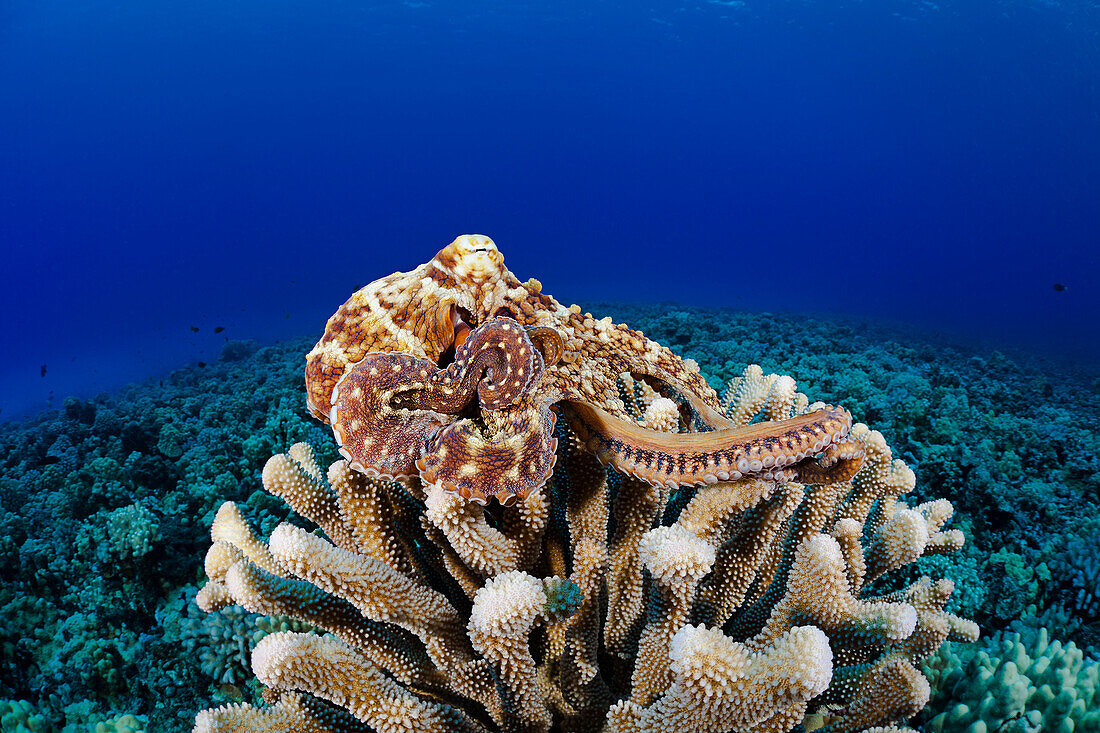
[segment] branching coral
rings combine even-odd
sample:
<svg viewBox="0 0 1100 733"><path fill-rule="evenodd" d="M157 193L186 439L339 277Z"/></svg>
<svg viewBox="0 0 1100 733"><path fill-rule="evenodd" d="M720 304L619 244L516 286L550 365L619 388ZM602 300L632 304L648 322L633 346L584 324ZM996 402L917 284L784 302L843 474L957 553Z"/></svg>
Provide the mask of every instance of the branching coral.
<svg viewBox="0 0 1100 733"><path fill-rule="evenodd" d="M331 730L518 732L788 731L814 713L820 729L833 733L892 725L922 710L931 691L919 667L944 641L977 639L978 627L943 610L954 584L925 578L886 596L867 592L868 584L924 555L958 551L962 533L943 530L954 509L942 499L910 508L897 499L914 488L915 476L877 434L840 407L810 402L793 380L750 365L720 401L698 368L636 331L558 304L536 281L519 282L488 237L462 235L423 266L376 281L356 292L334 315L305 365L307 403L314 416L330 425L344 459L331 464L326 477L304 444L268 460L263 486L321 529L321 533L282 523L264 542L232 503L223 504L214 522L199 606L212 611L237 603L252 612L289 615L330 633L274 633L255 646L251 667L268 691L269 709L228 706L199 714L195 732L249 728L256 731Z"/></svg>
<svg viewBox="0 0 1100 733"><path fill-rule="evenodd" d="M953 584L925 579L889 596L870 596L863 589L870 580L929 552L949 552L962 538L942 529L951 512L946 501L907 509L897 497L913 487L912 472L894 458L879 434L857 424L852 431L868 450L864 468L850 481L833 484L783 484L750 478L696 488L677 516L666 517L671 493L602 469L562 427L556 472L544 489L509 507L485 508L410 478L401 483L365 477L340 460L323 473L302 443L268 461L264 487L320 526L323 535L282 524L267 542L255 535L231 503L218 512L206 568L211 580L197 599L208 611L236 603L256 613L277 613L301 619L331 634L278 633L263 639L253 654L253 670L269 691L266 709L236 704L201 713L195 731L402 731L786 731L807 718L826 731L853 731L896 723L922 709L930 690L918 667L946 640L976 639L976 626L942 611ZM766 410L733 397L730 411Z"/></svg>

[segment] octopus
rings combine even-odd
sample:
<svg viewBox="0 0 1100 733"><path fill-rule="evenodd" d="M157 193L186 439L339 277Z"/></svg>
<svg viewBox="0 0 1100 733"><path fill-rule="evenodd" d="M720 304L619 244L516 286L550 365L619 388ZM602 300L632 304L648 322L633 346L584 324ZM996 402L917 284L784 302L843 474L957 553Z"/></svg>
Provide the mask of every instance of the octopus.
<svg viewBox="0 0 1100 733"><path fill-rule="evenodd" d="M733 422L695 364L628 327L557 302L533 278L521 283L504 265L503 257L490 237L463 234L418 268L381 278L356 291L328 321L323 336L307 356L305 375L308 410L331 427L342 454L354 469L372 477L395 480L415 478L485 506L494 498L505 507L538 491L553 473L557 452L556 424L564 419L571 440L614 469L649 484L669 488L739 480L745 477L819 484L847 481L861 468L863 445L847 437L853 419L845 409L826 405L789 419L738 425ZM680 425L676 432L649 428L638 420L624 385L641 387L675 403Z"/></svg>

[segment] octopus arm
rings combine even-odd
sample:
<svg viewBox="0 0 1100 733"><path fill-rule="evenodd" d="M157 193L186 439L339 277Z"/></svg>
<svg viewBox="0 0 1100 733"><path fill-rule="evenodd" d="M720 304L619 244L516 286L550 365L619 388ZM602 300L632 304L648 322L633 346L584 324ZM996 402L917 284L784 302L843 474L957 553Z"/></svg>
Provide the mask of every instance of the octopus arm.
<svg viewBox="0 0 1100 733"><path fill-rule="evenodd" d="M617 470L654 485L678 486L740 479L747 476L784 481L797 480L818 483L835 483L854 473L862 462L862 445L845 439L851 424L851 415L842 408L828 406L784 421L766 422L708 432L680 434L653 431L630 421L618 418L593 405L579 402L567 402L567 411L571 424L589 450Z"/></svg>

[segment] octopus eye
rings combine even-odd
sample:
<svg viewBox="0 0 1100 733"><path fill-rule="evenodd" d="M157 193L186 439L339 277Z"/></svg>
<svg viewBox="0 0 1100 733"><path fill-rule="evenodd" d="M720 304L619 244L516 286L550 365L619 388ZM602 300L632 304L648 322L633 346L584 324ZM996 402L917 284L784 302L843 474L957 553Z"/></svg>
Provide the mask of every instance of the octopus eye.
<svg viewBox="0 0 1100 733"><path fill-rule="evenodd" d="M564 342L559 332L550 327L534 327L527 329L527 334L533 343L542 353L546 366L553 366L566 355Z"/></svg>

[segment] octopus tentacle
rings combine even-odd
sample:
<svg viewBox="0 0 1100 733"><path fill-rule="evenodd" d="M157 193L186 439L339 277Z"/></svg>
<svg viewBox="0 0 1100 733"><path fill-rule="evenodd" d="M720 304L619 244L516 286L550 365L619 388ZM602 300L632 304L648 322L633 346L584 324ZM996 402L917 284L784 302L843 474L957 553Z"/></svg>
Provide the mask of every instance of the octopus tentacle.
<svg viewBox="0 0 1100 733"><path fill-rule="evenodd" d="M544 401L536 402L528 395L515 407L512 419L524 429L505 431L489 437L484 436L472 419L463 419L442 428L429 438L425 453L416 463L424 483L442 485L445 490L483 505L495 498L505 507L524 499L543 486L552 474L556 462L557 440L553 435L557 416Z"/></svg>
<svg viewBox="0 0 1100 733"><path fill-rule="evenodd" d="M486 440L471 419L451 423L477 395L480 408L489 412L514 406L542 378L543 357L520 325L511 318L493 318L473 330L456 351L455 360L443 371L431 362L405 353L370 353L348 370L332 391L333 405L329 417L341 450L356 470L375 477L400 478L423 472L426 479L483 504L496 495L501 502L527 496L550 476L556 443L552 437L555 418L547 404L530 402L510 417L511 423L538 427L538 440L525 436ZM472 479L465 465L484 465L492 475Z"/></svg>
<svg viewBox="0 0 1100 733"><path fill-rule="evenodd" d="M472 330L456 351L455 360L444 370L433 376L429 392L417 395L417 407L456 415L468 404L476 387L481 409L498 410L511 405L541 378L544 368L542 356L520 325L510 318L493 318Z"/></svg>
<svg viewBox="0 0 1100 733"><path fill-rule="evenodd" d="M828 406L784 421L766 422L708 432L681 434L656 432L622 419L590 404L569 402L571 424L589 450L615 469L656 486L671 486L707 484L753 476L780 481L796 480L823 483L842 481L862 459L862 450L858 443L844 440L852 423L850 414L842 408ZM821 459L814 459L823 449L827 452Z"/></svg>
<svg viewBox="0 0 1100 733"><path fill-rule="evenodd" d="M430 391L433 377L439 370L432 362L407 354L395 353L373 353L363 358L344 374L331 391L333 403L328 416L341 453L354 469L369 476L390 479L416 476L415 462L423 453L425 436L447 424L454 419L437 411L394 407L395 396L399 406L403 395L419 395Z"/></svg>
<svg viewBox="0 0 1100 733"><path fill-rule="evenodd" d="M527 335L541 352L546 367L555 365L565 356L566 350L564 341L560 333L554 328L542 326L527 328Z"/></svg>
<svg viewBox="0 0 1100 733"><path fill-rule="evenodd" d="M456 310L454 298L444 297L415 312L405 308L393 313L382 308L406 290L391 276L360 289L329 319L324 336L307 356L305 374L307 406L312 415L327 423L329 407L336 402L331 395L335 386L353 366L371 352L405 352L434 361L456 341Z"/></svg>
<svg viewBox="0 0 1100 733"><path fill-rule="evenodd" d="M863 444L855 440L847 439L827 446L821 457L801 462L797 466L797 481L806 484L825 484L838 483L850 480L858 473L863 464L865 453Z"/></svg>

